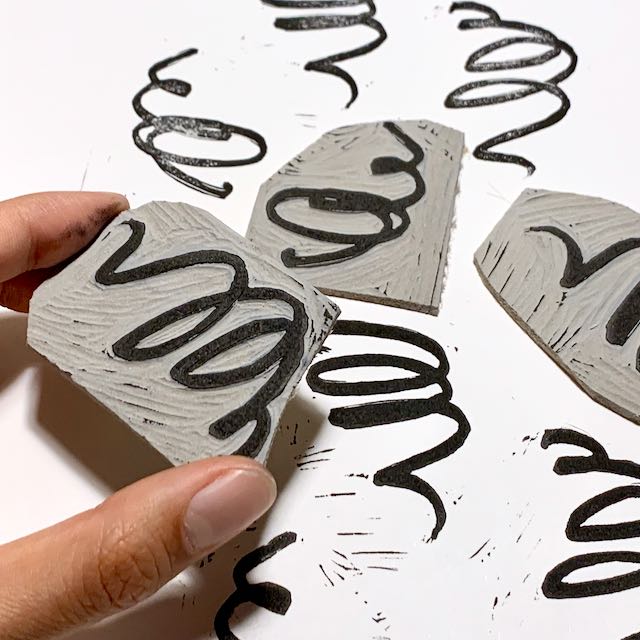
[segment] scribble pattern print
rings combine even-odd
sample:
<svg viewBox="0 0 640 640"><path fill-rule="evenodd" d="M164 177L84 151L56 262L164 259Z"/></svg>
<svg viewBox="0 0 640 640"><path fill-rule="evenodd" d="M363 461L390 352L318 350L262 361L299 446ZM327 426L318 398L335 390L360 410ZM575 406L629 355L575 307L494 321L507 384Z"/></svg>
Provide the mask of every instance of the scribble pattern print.
<svg viewBox="0 0 640 640"><path fill-rule="evenodd" d="M275 19L275 26L280 29L288 31L301 31L346 28L358 25L366 26L376 32L375 38L366 44L352 49L308 62L305 66L305 70L318 72L332 75L341 79L348 84L352 95L346 105L348 109L357 98L359 93L357 83L350 74L338 66L339 63L368 54L378 48L388 37L382 24L374 18L377 9L373 0L261 0L266 5L278 8L305 9L329 9L345 7L366 7L366 11L360 14L343 14L309 15L297 17L279 18Z"/></svg>
<svg viewBox="0 0 640 640"><path fill-rule="evenodd" d="M529 228L529 232L547 233L559 238L564 244L567 254L567 260L564 272L560 284L563 288L570 289L578 286L608 266L610 263L629 252L640 248L640 238L628 238L615 243L586 262L578 243L567 233L561 229L551 226L538 226ZM611 345L624 346L632 336L640 324L640 281L623 300L614 312L606 325L606 339ZM640 372L640 350L636 358L636 369Z"/></svg>
<svg viewBox="0 0 640 640"><path fill-rule="evenodd" d="M250 603L279 615L285 615L291 606L291 592L280 585L269 582L254 584L250 583L247 577L248 573L297 541L297 533L287 532L275 537L266 545L252 551L239 561L233 571L233 579L237 590L224 602L215 616L214 627L218 640L240 640L230 629L232 616L237 608L243 604Z"/></svg>
<svg viewBox="0 0 640 640"><path fill-rule="evenodd" d="M384 128L400 142L412 156L410 160L405 161L397 157L377 157L371 163L372 174L378 176L406 173L414 180L415 187L411 193L395 200L373 193L333 188L302 188L298 187L283 189L272 196L266 204L266 213L270 221L282 228L301 236L324 242L348 245L346 248L313 255L299 256L293 248L287 248L281 254L282 263L288 267L310 267L338 263L363 255L374 247L402 236L412 223L407 210L422 199L426 192L425 182L419 169L425 155L423 149L397 125L391 122L384 122ZM308 200L309 206L315 210L347 215L352 214L368 213L376 217L383 226L376 233L359 234L345 234L306 227L283 218L278 212L278 206L294 200ZM394 217L400 222L394 224Z"/></svg>
<svg viewBox="0 0 640 640"><path fill-rule="evenodd" d="M426 399L393 399L332 409L329 415L330 424L346 429L358 429L391 424L436 415L450 418L456 425L456 432L439 445L375 472L374 481L376 485L407 489L425 497L433 507L437 519L430 538L435 540L446 523L446 510L442 499L433 487L413 473L448 457L462 447L470 432L470 424L461 410L452 403L452 387L448 380L449 365L445 352L437 342L417 332L404 328L358 321L338 321L334 329L334 334L374 337L403 342L417 347L436 358L438 363L436 367L417 359L387 354L360 354L329 358L316 363L309 370L307 381L313 391L331 396L364 396L393 394L408 390L423 389L437 383L441 392ZM322 379L329 372L361 367L390 367L413 373L415 376L375 381L341 382Z"/></svg>
<svg viewBox="0 0 640 640"><path fill-rule="evenodd" d="M228 197L234 187L228 182L224 182L222 186L217 186L194 177L182 170L177 165L197 167L235 167L259 162L266 154L267 146L263 136L249 129L206 118L172 115L157 116L142 106L142 100L149 92L160 89L181 97L187 97L191 91L191 86L188 82L173 78L161 80L157 74L168 67L197 53L197 49L192 48L154 64L148 71L150 82L135 95L132 103L135 111L142 120L133 130L133 138L136 145L155 160L156 164L168 175L179 182L199 192L222 198ZM201 158L170 153L157 147L155 142L158 137L169 133L174 133L191 138L213 141L229 141L234 136L244 137L257 147L256 153L250 157L228 160Z"/></svg>
<svg viewBox="0 0 640 640"><path fill-rule="evenodd" d="M640 553L625 551L605 551L578 555L560 563L547 574L542 587L545 596L552 599L577 598L606 595L640 587ZM631 461L610 458L603 446L593 438L570 429L558 429L545 431L541 445L544 449L557 444L573 445L588 451L589 455L559 457L553 469L557 475L569 475L595 472L612 474L640 480L640 465ZM566 534L568 539L577 542L613 541L640 537L640 521L605 524L585 524L585 522L608 507L632 498L640 498L640 486L633 484L609 490L586 501L575 509L568 520ZM606 578L578 581L568 579L575 571L609 563L624 563L638 567L634 571Z"/></svg>
<svg viewBox="0 0 640 640"><path fill-rule="evenodd" d="M486 18L464 19L459 24L459 29L464 30L499 28L518 31L528 35L502 38L473 52L464 66L468 72L480 73L528 68L543 64L557 57L563 52L569 57L569 63L565 68L545 81L523 78L499 78L474 81L457 88L446 97L445 106L452 108L469 108L499 104L519 100L540 92L546 92L556 97L560 103L559 108L544 119L510 130L490 138L476 147L473 153L476 158L495 162L512 163L526 168L529 175L537 169L532 162L522 156L493 150L497 145L524 137L558 122L564 118L570 107L570 102L566 94L558 85L572 75L577 65L577 55L571 46L546 29L525 23L502 19L496 11L485 5L474 2L454 2L449 11L470 10L485 14ZM514 45L525 43L547 46L547 50L542 53L519 58L497 61L481 61L487 55ZM483 97L464 97L469 93L483 88L502 85L506 87L505 92Z"/></svg>
<svg viewBox="0 0 640 640"><path fill-rule="evenodd" d="M98 270L95 277L98 283L107 286L115 286L162 276L165 273L198 265L227 265L234 270L234 279L227 291L203 296L175 307L156 316L129 332L113 344L113 354L127 361L137 362L160 358L171 354L206 332L233 310L238 303L249 301L281 301L291 307L292 319L282 317L253 320L220 336L183 357L170 370L171 379L193 390L212 390L249 381L273 369L271 374L261 388L243 405L212 424L209 429L210 435L222 440L232 436L249 423L255 421L252 433L236 453L253 457L259 454L269 435L271 426L268 404L281 394L300 362L304 351L304 339L308 324L308 319L303 303L283 290L266 287L250 287L247 267L240 256L217 250L195 251L154 261L133 268L117 271L140 246L145 234L145 223L135 220L129 220L123 223L131 228L131 236ZM270 352L248 365L229 370L206 373L193 373L207 363L233 348L258 336L283 332L282 337ZM157 334L167 327L207 310L212 310L192 328L178 336L147 347L139 346L141 342Z"/></svg>

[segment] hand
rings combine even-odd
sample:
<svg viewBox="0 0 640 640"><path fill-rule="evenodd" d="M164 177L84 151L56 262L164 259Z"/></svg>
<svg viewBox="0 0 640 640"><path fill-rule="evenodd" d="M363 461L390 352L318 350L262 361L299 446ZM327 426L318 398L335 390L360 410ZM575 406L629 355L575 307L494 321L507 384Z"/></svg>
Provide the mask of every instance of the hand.
<svg viewBox="0 0 640 640"><path fill-rule="evenodd" d="M109 615L140 602L189 565L234 537L269 509L276 496L276 485L270 474L255 461L238 457L221 457L174 468L146 478L114 494L98 507L37 533L0 546L0 637L4 640L26 640L46 638ZM59 269L62 263L84 248L114 216L129 207L125 197L107 193L52 193L31 195L0 202L0 305L26 312L34 289Z"/></svg>

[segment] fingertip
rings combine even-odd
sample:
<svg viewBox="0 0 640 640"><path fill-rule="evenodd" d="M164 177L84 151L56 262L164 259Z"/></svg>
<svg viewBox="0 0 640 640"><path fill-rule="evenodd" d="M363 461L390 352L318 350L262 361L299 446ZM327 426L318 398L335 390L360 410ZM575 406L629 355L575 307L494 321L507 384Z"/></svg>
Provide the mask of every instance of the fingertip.
<svg viewBox="0 0 640 640"><path fill-rule="evenodd" d="M131 207L126 196L120 193L114 192L80 192L96 199L96 209L103 209L111 213L111 215L117 215L122 212L127 210Z"/></svg>
<svg viewBox="0 0 640 640"><path fill-rule="evenodd" d="M226 466L236 468L243 468L253 470L264 474L273 479L272 475L265 465L254 459L246 456L236 455L227 455L225 456L220 456L208 459L212 462Z"/></svg>
<svg viewBox="0 0 640 640"><path fill-rule="evenodd" d="M187 554L194 558L220 547L250 526L270 509L274 503L277 495L277 488L274 478L262 465L243 462L236 464L229 460L229 467L217 474L213 480L197 491L190 501L184 516L184 531L185 547Z"/></svg>
<svg viewBox="0 0 640 640"><path fill-rule="evenodd" d="M113 218L130 207L127 199L123 194L108 192L44 192L20 197L0 202L0 281L7 280L29 270L51 267L74 255L88 245Z"/></svg>
<svg viewBox="0 0 640 640"><path fill-rule="evenodd" d="M126 196L118 193L106 192L88 192L84 194L92 200L84 204L84 208L87 212L92 211L87 217L87 223L84 227L84 233L89 241L99 234L102 229L106 226L117 216L121 213L129 209L130 205Z"/></svg>
<svg viewBox="0 0 640 640"><path fill-rule="evenodd" d="M125 195L115 192L103 192L60 192L48 194L53 198L55 203L50 209L62 211L62 215L67 217L71 223L80 223L79 229L84 231L87 236L95 235L116 216L131 207ZM82 225L85 220L86 224Z"/></svg>
<svg viewBox="0 0 640 640"><path fill-rule="evenodd" d="M196 468L202 473L203 477L212 477L226 470L241 470L252 471L261 475L276 486L276 482L273 476L266 466L255 459L240 455L225 455L206 458L192 462L177 469L193 468L195 473Z"/></svg>
<svg viewBox="0 0 640 640"><path fill-rule="evenodd" d="M48 637L66 630L71 626L97 620L136 604L154 592L179 572L243 531L269 509L275 499L276 486L272 476L261 464L244 457L230 456L206 459L162 471L121 490L93 509L52 527L4 546L0 554L0 608L9 615L0 616L0 637L7 637L6 631L20 630L19 637ZM72 549L74 562L49 562L52 557L68 557Z"/></svg>

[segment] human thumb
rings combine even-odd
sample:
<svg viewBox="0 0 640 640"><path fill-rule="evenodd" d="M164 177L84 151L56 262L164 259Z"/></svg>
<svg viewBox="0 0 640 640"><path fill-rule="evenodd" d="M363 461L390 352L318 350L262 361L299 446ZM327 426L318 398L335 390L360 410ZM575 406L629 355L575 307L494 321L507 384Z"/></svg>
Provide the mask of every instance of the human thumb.
<svg viewBox="0 0 640 640"><path fill-rule="evenodd" d="M245 529L271 507L276 495L276 485L270 474L258 463L239 457L220 457L170 469L144 479L118 492L97 507L51 527L0 547L0 638L7 640L26 640L46 638L104 617L134 605L150 595L191 563L214 550Z"/></svg>

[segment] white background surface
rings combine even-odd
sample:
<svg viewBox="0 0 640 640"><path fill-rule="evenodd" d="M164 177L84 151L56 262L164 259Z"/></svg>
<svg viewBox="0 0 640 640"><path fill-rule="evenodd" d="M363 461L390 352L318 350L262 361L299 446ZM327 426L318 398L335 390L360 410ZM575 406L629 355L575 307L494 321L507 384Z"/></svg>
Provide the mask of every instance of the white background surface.
<svg viewBox="0 0 640 640"><path fill-rule="evenodd" d="M293 603L286 617L248 610L234 629L241 638L457 639L496 638L586 638L618 640L640 630L636 591L580 600L546 600L539 589L548 570L575 554L611 549L640 551L640 539L608 543L571 543L563 533L571 510L595 494L629 482L600 474L559 478L551 471L556 458L569 449L521 442L550 428L571 424L597 438L612 456L640 461L640 429L591 401L528 339L484 289L472 264L473 253L511 202L527 186L605 196L640 211L637 171L637 22L640 12L634 1L499 1L492 4L502 17L543 26L571 44L579 55L577 71L562 86L573 104L563 122L503 148L529 157L539 168L530 179L520 167L483 162L465 155L442 312L439 317L340 300L344 319L364 319L415 328L440 341L450 358L454 400L471 421L472 433L461 451L421 472L443 497L450 519L436 542L423 541L434 524L430 504L415 494L345 477L349 473L368 473L439 443L452 428L440 417L349 433L330 425L325 416L336 403L312 394L303 382L287 413L271 466L280 483L280 501L255 534L239 539L204 568L187 571L144 607L74 637L84 640L144 638L197 639L210 637L215 611L232 590L229 569L248 550L287 530L298 532L300 541L258 569L251 578L274 581L292 591ZM0 198L51 188L124 191L134 207L153 199L184 201L207 209L243 234L259 184L326 129L352 122L394 118L427 118L464 130L470 150L491 135L543 117L557 106L554 98L542 95L495 107L449 111L442 104L450 90L479 77L464 72L464 62L473 50L498 38L487 30L459 32L458 21L474 14L447 14L448 7L421 0L378 0L378 16L390 38L373 54L344 64L360 85L360 99L346 112L347 86L335 78L302 70L306 61L369 39L365 28L298 34L275 30L273 18L296 13L263 7L258 0L186 0L182 2L44 0L4 4L0 12L2 100ZM8 313L0 315L0 542L23 535L93 506L115 489L159 468L157 458L130 438L124 428L24 345L26 318ZM236 191L225 201L198 194L170 179L132 143L131 131L138 121L130 100L147 81L148 66L192 46L201 52L160 75L191 81L194 92L186 99L157 92L146 102L155 113L188 113L251 127L264 135L270 148L264 162L248 167L206 172L212 182L232 181ZM317 565L330 566L333 548L344 553L373 548L407 551L396 571L366 570L331 587ZM330 461L302 473L293 458L309 446L333 450ZM637 505L608 510L595 521L638 519ZM314 495L356 490L349 502L319 499ZM338 337L329 340L333 356L354 351ZM372 532L366 543L336 534L353 529ZM551 77L557 61L534 71L538 78ZM295 422L299 423L297 446L289 445ZM473 559L468 558L488 539L487 547Z"/></svg>

